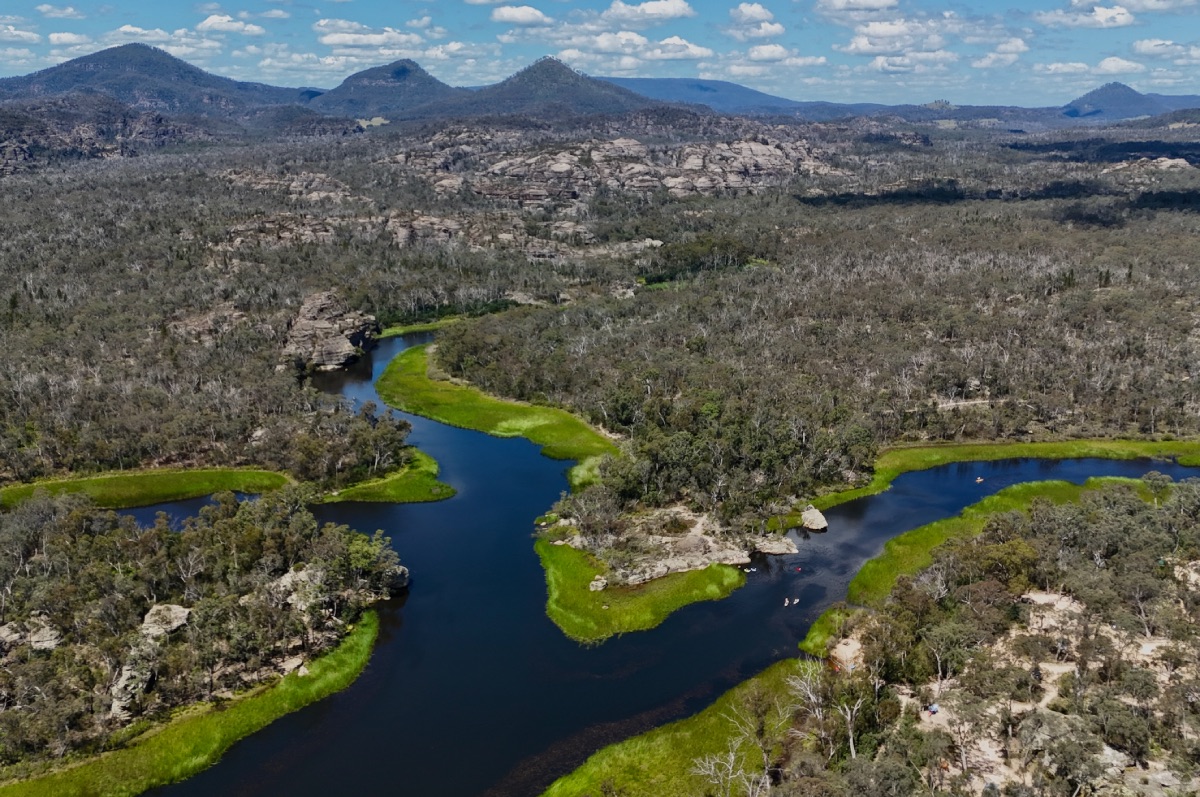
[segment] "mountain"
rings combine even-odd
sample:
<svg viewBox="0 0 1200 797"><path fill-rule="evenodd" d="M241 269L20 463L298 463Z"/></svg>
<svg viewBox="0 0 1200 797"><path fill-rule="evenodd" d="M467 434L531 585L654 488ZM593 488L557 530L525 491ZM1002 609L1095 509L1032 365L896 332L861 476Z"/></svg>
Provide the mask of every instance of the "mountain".
<svg viewBox="0 0 1200 797"><path fill-rule="evenodd" d="M1062 108L1062 114L1070 118L1103 121L1120 120L1143 116L1153 116L1173 110L1162 102L1139 92L1124 84L1112 81L1072 101Z"/></svg>
<svg viewBox="0 0 1200 797"><path fill-rule="evenodd" d="M436 116L469 116L522 115L543 119L599 114L618 114L657 106L661 103L605 81L589 77L550 57L544 57L530 66L499 83L468 92L455 98L432 103L415 110L413 115L428 118Z"/></svg>
<svg viewBox="0 0 1200 797"><path fill-rule="evenodd" d="M1168 108L1169 110L1174 111L1200 108L1200 95L1166 95L1154 93L1147 93L1145 96L1154 100Z"/></svg>
<svg viewBox="0 0 1200 797"><path fill-rule="evenodd" d="M434 78L412 60L404 59L387 65L370 69L351 75L337 87L313 99L309 106L322 112L356 118L390 117L401 115L419 106L440 101L446 101L469 94L469 90L452 87Z"/></svg>
<svg viewBox="0 0 1200 797"><path fill-rule="evenodd" d="M733 114L785 113L799 108L803 103L772 95L726 81L679 78L647 78L599 77L598 79L632 91L644 97L664 102L705 105L717 112Z"/></svg>
<svg viewBox="0 0 1200 797"><path fill-rule="evenodd" d="M112 97L136 110L204 116L230 116L252 107L307 102L320 93L318 90L282 88L262 84L241 82L210 74L163 51L143 44L127 44L93 53L26 76L0 79L0 99L26 99L63 95L83 91L98 92Z"/></svg>

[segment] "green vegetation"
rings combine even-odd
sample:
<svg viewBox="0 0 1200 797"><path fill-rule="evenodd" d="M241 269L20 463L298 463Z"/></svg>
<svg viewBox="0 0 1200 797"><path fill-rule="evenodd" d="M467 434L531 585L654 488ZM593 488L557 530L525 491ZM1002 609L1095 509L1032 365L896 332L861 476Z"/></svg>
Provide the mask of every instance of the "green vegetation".
<svg viewBox="0 0 1200 797"><path fill-rule="evenodd" d="M759 753L787 780L806 785L798 791L781 790L779 794L820 793L823 784L853 782L867 773L874 788L882 777L904 785L886 793L915 793L919 786L908 782L914 765L936 776L941 756L991 731L978 724L950 726L960 737L941 739L904 713L887 683L872 687L864 668L916 686L937 674L937 651L944 667L965 668L975 645L1001 637L1015 613L1005 610L1024 589L1063 579L1054 551L1080 548L1082 557L1094 555L1093 534L1081 530L1095 527L1107 555L1139 556L1116 546L1137 536L1133 528L1145 527L1153 545L1167 551L1177 539L1191 544L1198 530L1190 520L1182 531L1176 524L1200 503L1200 487L1177 488L1156 516L1164 527L1160 530L1118 491L1132 486L1144 513L1155 489L1138 479L1098 478L1081 485L1052 481L1016 485L967 508L960 516L914 529L889 543L883 555L867 563L850 587L853 598L879 608L889 594L903 605L894 611L870 613L841 606L828 610L812 628L802 648L823 658L828 644L855 622L884 623L864 640L867 667L845 674L801 660L784 660L731 690L699 714L602 749L575 771L552 784L543 797L574 797L610 793L628 797L702 794L706 783L695 771L705 757L728 756L729 774L762 772ZM1177 601L1156 602L1154 614L1138 614L1154 587L1139 582L1139 588L1105 594L1107 613L1101 626L1158 630L1194 638L1194 626L1174 617ZM980 624L975 632L931 610L923 589L900 589L899 576L912 576L939 562L947 579L975 587L971 592L945 594L944 603L959 614ZM977 693L1030 690L1028 669L1001 667L978 651L981 678L964 683ZM838 711L854 706L859 697L874 709L861 711L851 724L859 745L857 761L849 751L846 724ZM922 618L933 624L916 638L888 625ZM1105 568L1103 574L1145 580L1142 566L1132 569ZM1092 588L1093 568L1078 568L1080 584ZM1039 539L1026 543L1014 538L1014 525ZM773 715L771 706L791 704L798 710ZM957 544L982 533L980 546ZM906 662L912 673L901 673L899 662ZM1115 733L1105 740L1112 744L1123 740ZM1085 634L1095 624L1079 623Z"/></svg>
<svg viewBox="0 0 1200 797"><path fill-rule="evenodd" d="M212 469L181 470L167 469L124 471L96 476L57 480L49 480L0 488L0 507L9 508L29 498L39 489L51 495L78 493L86 495L98 506L106 508L128 508L199 497L227 490L256 494L280 488L289 482L289 478L282 474L263 470L216 468Z"/></svg>
<svg viewBox="0 0 1200 797"><path fill-rule="evenodd" d="M727 749L730 736L729 714L755 693L784 694L786 679L808 665L794 659L776 663L758 675L722 695L714 704L693 716L604 748L590 757L579 769L557 780L542 797L580 797L607 793L651 797L690 797L703 793L703 781L692 773L694 761L704 755L720 753Z"/></svg>
<svg viewBox="0 0 1200 797"><path fill-rule="evenodd" d="M462 320L462 316L449 316L437 319L438 320L386 327L379 335L380 339L408 334L435 331Z"/></svg>
<svg viewBox="0 0 1200 797"><path fill-rule="evenodd" d="M439 469L438 463L431 456L412 448L410 461L403 469L380 479L359 484L325 496L325 503L352 501L406 503L427 502L444 500L454 496L456 492L454 488L437 480Z"/></svg>
<svg viewBox="0 0 1200 797"><path fill-rule="evenodd" d="M587 587L601 570L590 555L567 545L555 545L547 539L539 539L534 546L545 570L548 593L547 614L569 637L584 642L599 642L613 635L656 627L673 612L691 603L724 598L745 583L745 574L737 568L718 564L711 565L703 570L672 574L635 587L611 587L594 593Z"/></svg>
<svg viewBox="0 0 1200 797"><path fill-rule="evenodd" d="M1060 459L1091 458L1113 459L1177 458L1182 465L1200 465L1200 441L1183 440L1161 441L1125 439L1090 439L1052 442L1008 442L961 444L893 448L882 453L875 462L873 480L864 487L818 496L812 503L819 509L826 509L862 497L879 493L888 489L895 478L906 472L922 470L957 462L986 461L1019 458ZM798 523L799 514L793 518Z"/></svg>
<svg viewBox="0 0 1200 797"><path fill-rule="evenodd" d="M197 710L190 709L164 727L146 733L124 747L57 772L0 787L2 797L66 797L102 794L111 797L133 796L151 788L183 780L212 765L234 743L283 716L349 686L365 668L378 633L378 617L369 610L334 651L308 664L309 675L290 674L273 686L257 689L227 703L209 704Z"/></svg>
<svg viewBox="0 0 1200 797"><path fill-rule="evenodd" d="M523 436L542 447L542 453L551 458L579 460L568 476L573 490L589 483L601 458L616 453L616 447L581 419L561 409L523 404L494 398L475 388L433 379L428 375L427 347L421 346L405 350L390 363L376 385L377 392L385 402L402 410L427 417L449 425L481 431L499 437Z"/></svg>
<svg viewBox="0 0 1200 797"><path fill-rule="evenodd" d="M1056 480L1024 483L1011 486L966 508L958 515L918 527L891 539L885 544L883 553L867 561L849 584L847 599L850 604L878 608L891 592L900 576L913 575L928 567L933 560L933 551L947 541L975 536L983 530L990 518L1000 513L1012 511L1027 511L1036 499L1059 503L1077 502L1085 492L1099 489L1108 484L1142 485L1140 480L1106 477L1090 479L1082 485ZM811 627L799 648L812 656L826 655L828 641L837 637L840 629L855 611L838 605L826 611Z"/></svg>

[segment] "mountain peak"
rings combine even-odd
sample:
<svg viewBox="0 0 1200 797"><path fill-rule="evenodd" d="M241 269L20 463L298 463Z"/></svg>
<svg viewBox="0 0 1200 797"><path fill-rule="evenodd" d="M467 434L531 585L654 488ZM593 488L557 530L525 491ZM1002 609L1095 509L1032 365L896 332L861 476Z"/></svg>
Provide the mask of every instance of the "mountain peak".
<svg viewBox="0 0 1200 797"><path fill-rule="evenodd" d="M452 98L464 92L439 81L410 59L403 59L381 66L368 69L349 76L336 88L315 99L311 105L323 112L356 117L390 116L404 113L418 106Z"/></svg>
<svg viewBox="0 0 1200 797"><path fill-rule="evenodd" d="M1072 118L1095 117L1099 119L1123 119L1144 116L1151 116L1166 112L1168 108L1158 101L1143 94L1125 84L1115 81L1103 85L1081 96L1063 107L1063 114Z"/></svg>

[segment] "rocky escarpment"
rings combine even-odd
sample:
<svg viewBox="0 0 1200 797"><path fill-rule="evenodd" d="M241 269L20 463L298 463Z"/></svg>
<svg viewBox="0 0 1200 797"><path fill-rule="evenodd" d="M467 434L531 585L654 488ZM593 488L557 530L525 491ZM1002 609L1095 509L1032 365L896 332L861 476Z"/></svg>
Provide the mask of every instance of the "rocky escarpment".
<svg viewBox="0 0 1200 797"><path fill-rule="evenodd" d="M647 195L664 191L676 197L703 195L754 193L789 181L800 175L829 173L833 170L817 156L816 151L791 129L764 128L755 132L741 131L737 139L652 145L631 137L545 144L514 140L503 135L469 131L434 136L425 146L398 154L393 160L432 184L439 193L452 194L464 191L525 206L574 204L603 189Z"/></svg>
<svg viewBox="0 0 1200 797"><path fill-rule="evenodd" d="M740 536L731 534L708 515L693 512L683 507L652 511L633 519L622 533L608 536L587 538L580 535L569 536L556 542L587 550L609 565L607 574L596 578L589 587L595 592L611 585L635 586L671 574L703 569L713 564L748 565L754 552L772 555L796 554L799 550L788 536L775 534ZM559 523L569 527L573 521L565 519Z"/></svg>
<svg viewBox="0 0 1200 797"><path fill-rule="evenodd" d="M284 359L302 369L331 370L343 367L357 360L363 351L373 346L380 327L376 319L371 315L348 310L333 290L313 294L305 299L290 327L283 353Z"/></svg>

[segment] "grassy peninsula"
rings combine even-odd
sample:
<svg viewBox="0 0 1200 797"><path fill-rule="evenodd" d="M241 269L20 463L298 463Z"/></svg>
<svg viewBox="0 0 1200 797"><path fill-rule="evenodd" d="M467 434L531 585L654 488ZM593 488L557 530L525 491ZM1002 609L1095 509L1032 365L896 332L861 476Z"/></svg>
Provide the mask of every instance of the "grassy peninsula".
<svg viewBox="0 0 1200 797"><path fill-rule="evenodd" d="M726 565L714 564L702 570L672 574L635 587L611 587L599 592L589 591L589 583L602 572L589 554L567 545L556 545L545 539L539 539L534 546L545 570L548 594L547 614L568 636L582 642L599 642L617 634L654 628L676 610L694 602L722 599L745 584L745 575L740 569Z"/></svg>
<svg viewBox="0 0 1200 797"><path fill-rule="evenodd" d="M417 346L404 351L390 363L375 387L380 397L391 406L454 426L476 430L500 437L522 436L541 446L543 454L554 459L573 459L579 461L568 474L572 489L578 489L593 480L601 458L617 452L615 445L581 419L561 409L525 404L494 398L475 388L430 378L427 346Z"/></svg>
<svg viewBox="0 0 1200 797"><path fill-rule="evenodd" d="M263 470L226 468L200 469L154 469L122 471L95 476L43 481L0 488L0 507L9 508L29 498L39 489L51 494L80 493L87 495L97 505L104 508L128 508L199 497L227 490L246 493L260 493L280 488L291 481L285 474Z"/></svg>
<svg viewBox="0 0 1200 797"><path fill-rule="evenodd" d="M374 611L367 611L335 650L307 665L308 675L290 674L274 685L257 689L226 703L192 707L165 725L149 730L124 747L55 772L0 786L1 797L70 797L102 794L111 797L131 797L146 790L185 779L212 765L236 742L281 717L349 686L365 668L378 634L378 618Z"/></svg>
<svg viewBox="0 0 1200 797"><path fill-rule="evenodd" d="M360 483L328 495L324 500L328 503L352 501L402 503L415 503L445 500L456 495L456 490L448 484L438 481L439 465L431 456L412 448L410 462L402 469L380 479Z"/></svg>

